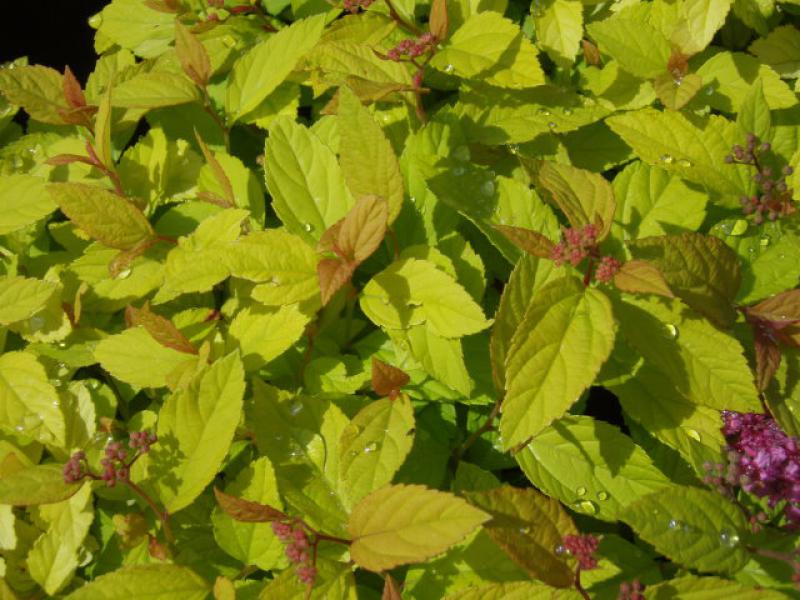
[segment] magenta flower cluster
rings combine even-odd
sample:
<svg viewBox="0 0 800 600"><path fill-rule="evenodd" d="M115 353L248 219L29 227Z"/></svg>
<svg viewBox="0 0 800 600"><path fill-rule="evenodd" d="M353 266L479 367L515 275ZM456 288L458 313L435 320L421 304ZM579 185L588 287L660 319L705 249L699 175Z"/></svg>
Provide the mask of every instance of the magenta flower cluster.
<svg viewBox="0 0 800 600"><path fill-rule="evenodd" d="M727 483L736 483L746 491L760 497L768 498L768 505L772 508L785 501L784 513L792 526L800 526L800 452L797 439L786 434L770 416L762 414L724 411L722 415L724 423L722 430L727 442L729 463L727 477Z"/></svg>
<svg viewBox="0 0 800 600"><path fill-rule="evenodd" d="M644 585L638 580L634 580L631 582L624 582L621 584L617 600L645 600L644 589Z"/></svg>
<svg viewBox="0 0 800 600"><path fill-rule="evenodd" d="M309 585L313 584L316 577L317 571L313 564L313 558L312 545L307 533L301 522L297 521L290 523L275 521L272 524L272 529L278 539L285 544L285 553L290 562L297 566L296 573L298 578L301 582Z"/></svg>
<svg viewBox="0 0 800 600"><path fill-rule="evenodd" d="M373 4L374 0L343 0L343 9L354 15L360 9L365 9Z"/></svg>
<svg viewBox="0 0 800 600"><path fill-rule="evenodd" d="M597 551L599 544L599 538L590 534L574 535L570 534L563 537L563 549L575 558L582 570L590 570L598 567L598 560L592 555Z"/></svg>
<svg viewBox="0 0 800 600"><path fill-rule="evenodd" d="M399 61L406 57L413 59L427 53L434 47L435 41L435 37L431 32L427 32L415 39L409 38L401 40L396 46L389 50L386 56L390 60L395 61Z"/></svg>
<svg viewBox="0 0 800 600"><path fill-rule="evenodd" d="M619 270L621 266L620 261L610 256L601 257L597 241L598 232L597 227L591 223L579 228L568 228L562 227L562 239L553 248L551 252L551 258L558 267L567 262L576 267L587 258L600 260L595 273L595 278L599 281L605 283L609 282Z"/></svg>

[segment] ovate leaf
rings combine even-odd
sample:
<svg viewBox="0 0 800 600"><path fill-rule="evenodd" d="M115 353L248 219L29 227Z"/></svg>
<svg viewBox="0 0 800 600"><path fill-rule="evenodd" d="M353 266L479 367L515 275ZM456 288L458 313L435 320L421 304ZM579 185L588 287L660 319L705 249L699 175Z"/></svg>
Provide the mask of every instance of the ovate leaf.
<svg viewBox="0 0 800 600"><path fill-rule="evenodd" d="M598 290L586 288L576 279L565 278L553 282L534 296L512 340L506 360L506 395L503 403L500 429L506 449L516 445L537 434L554 420L562 416L592 382L614 346L615 323L609 300Z"/></svg>
<svg viewBox="0 0 800 600"><path fill-rule="evenodd" d="M748 531L748 525L739 508L715 491L705 489L671 486L639 499L628 507L626 514L622 516L644 540L653 545L661 553L687 567L712 572L733 573L742 568L749 559L749 554L742 542Z"/></svg>
<svg viewBox="0 0 800 600"><path fill-rule="evenodd" d="M632 260L624 263L613 277L614 284L619 290L630 293L655 294L670 297L675 297L661 272L654 264L640 260Z"/></svg>
<svg viewBox="0 0 800 600"><path fill-rule="evenodd" d="M414 419L413 409L407 396L401 395L394 400L386 398L370 403L359 412L343 431L340 443L340 475L345 496L354 504L370 492L390 482L395 473L403 463L411 448L413 441Z"/></svg>
<svg viewBox="0 0 800 600"><path fill-rule="evenodd" d="M100 576L67 596L68 600L128 600L132 598L146 598L150 600L205 600L211 589L211 585L189 568L172 564L149 564L124 567Z"/></svg>
<svg viewBox="0 0 800 600"><path fill-rule="evenodd" d="M318 240L322 233L344 216L354 203L353 198L346 186L342 172L336 160L335 154L311 131L287 118L282 117L275 120L270 128L270 134L267 140L265 153L267 186L273 198L272 205L275 211L288 230L313 243Z"/></svg>
<svg viewBox="0 0 800 600"><path fill-rule="evenodd" d="M112 104L117 107L150 109L184 104L198 100L200 96L195 83L182 74L164 71L152 71L137 75L121 83L115 87L112 98Z"/></svg>
<svg viewBox="0 0 800 600"><path fill-rule="evenodd" d="M37 177L21 174L5 175L0 181L0 236L10 233L34 223L52 213L57 207L54 201L45 191L45 181Z"/></svg>
<svg viewBox="0 0 800 600"><path fill-rule="evenodd" d="M59 464L48 464L24 468L0 479L0 504L19 506L24 506L56 503L66 500L75 494L80 488L81 484L68 484L64 482L63 467Z"/></svg>
<svg viewBox="0 0 800 600"><path fill-rule="evenodd" d="M403 182L398 161L389 141L378 123L355 95L346 87L341 87L339 93L338 116L340 136L340 159L346 182L353 195L357 198L369 195L379 196L389 204L389 223L393 222L400 210L403 200Z"/></svg>
<svg viewBox="0 0 800 600"><path fill-rule="evenodd" d="M532 12L537 42L558 65L569 66L574 62L583 33L583 4L577 0L550 0L546 2L535 2Z"/></svg>
<svg viewBox="0 0 800 600"><path fill-rule="evenodd" d="M165 402L159 414L158 429L159 444L151 451L154 465L164 464L167 469L150 466L161 501L169 512L175 512L189 505L211 481L219 468L227 452L241 414L244 391L244 371L238 354L232 353L218 360L206 371L200 374L186 390L172 394Z"/></svg>
<svg viewBox="0 0 800 600"><path fill-rule="evenodd" d="M11 104L22 106L33 119L52 124L64 124L64 119L61 113L69 109L63 93L62 82L63 76L54 69L40 65L21 66L0 69L0 92Z"/></svg>
<svg viewBox="0 0 800 600"><path fill-rule="evenodd" d="M587 29L601 51L609 54L618 61L622 68L632 74L644 78L653 78L666 70L671 51L669 43L660 32L648 23L638 19L618 15L589 25Z"/></svg>
<svg viewBox="0 0 800 600"><path fill-rule="evenodd" d="M800 32L793 25L783 25L772 30L767 36L758 38L751 44L749 51L757 57L761 63L768 65L784 78L794 78L800 75Z"/></svg>
<svg viewBox="0 0 800 600"><path fill-rule="evenodd" d="M7 325L32 317L45 308L53 296L59 292L60 286L53 282L18 276L0 278L0 324Z"/></svg>
<svg viewBox="0 0 800 600"><path fill-rule="evenodd" d="M491 538L533 577L556 587L571 587L574 577L572 569L562 557L555 554L555 548L561 544L564 536L578 532L566 511L558 501L530 488L524 489L504 486L486 491L469 494L469 501L490 514L493 519L483 526Z"/></svg>
<svg viewBox="0 0 800 600"><path fill-rule="evenodd" d="M281 84L296 66L299 60L315 46L320 39L325 23L324 15L317 15L306 19L299 20L275 34L253 48L235 63L227 89L226 110L234 121L257 108L262 101Z"/></svg>
<svg viewBox="0 0 800 600"><path fill-rule="evenodd" d="M447 493L433 490L417 485L395 485L382 488L363 498L353 509L348 525L348 531L353 540L350 549L351 558L362 568L374 571L384 571L400 565L423 561L453 546L490 518L488 514L471 506L461 499Z"/></svg>
<svg viewBox="0 0 800 600"><path fill-rule="evenodd" d="M47 186L47 190L61 209L74 224L91 237L109 247L124 250L129 249L154 235L152 227L142 212L126 199L103 188L77 183L55 183Z"/></svg>

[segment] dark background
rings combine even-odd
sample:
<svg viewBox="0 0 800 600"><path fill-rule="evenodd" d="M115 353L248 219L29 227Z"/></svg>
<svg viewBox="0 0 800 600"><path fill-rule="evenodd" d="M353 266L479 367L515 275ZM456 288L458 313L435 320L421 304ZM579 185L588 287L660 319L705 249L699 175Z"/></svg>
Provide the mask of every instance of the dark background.
<svg viewBox="0 0 800 600"><path fill-rule="evenodd" d="M0 63L22 56L28 56L30 63L50 66L60 71L68 64L83 83L92 69L96 58L93 46L93 32L87 22L88 18L103 8L111 0L2 0L3 14L0 20Z"/></svg>

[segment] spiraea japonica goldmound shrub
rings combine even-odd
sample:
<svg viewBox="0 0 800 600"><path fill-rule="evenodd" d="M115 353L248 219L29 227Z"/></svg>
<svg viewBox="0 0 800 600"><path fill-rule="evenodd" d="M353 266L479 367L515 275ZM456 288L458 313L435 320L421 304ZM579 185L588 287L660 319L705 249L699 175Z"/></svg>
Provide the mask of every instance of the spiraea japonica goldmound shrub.
<svg viewBox="0 0 800 600"><path fill-rule="evenodd" d="M0 594L5 599L129 600L282 599L771 599L799 597L800 565L800 233L797 208L800 154L800 6L772 0L348 0L113 0L91 20L98 63L87 79L21 58L0 68Z"/></svg>

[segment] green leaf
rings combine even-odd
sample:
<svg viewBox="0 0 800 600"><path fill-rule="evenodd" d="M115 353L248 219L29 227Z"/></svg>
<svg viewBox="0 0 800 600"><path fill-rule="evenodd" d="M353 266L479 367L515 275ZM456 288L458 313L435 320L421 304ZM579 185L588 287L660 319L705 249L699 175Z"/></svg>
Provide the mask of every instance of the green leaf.
<svg viewBox="0 0 800 600"><path fill-rule="evenodd" d="M384 199L389 205L389 223L393 222L399 213L403 202L403 181L397 158L388 139L379 125L357 97L347 87L341 87L339 91L338 118L341 139L339 152L341 165L347 185L354 197L359 198L369 195L375 195Z"/></svg>
<svg viewBox="0 0 800 600"><path fill-rule="evenodd" d="M143 328L135 327L105 338L98 343L94 350L94 357L106 371L118 379L139 388L158 388L168 385L169 376L180 368L198 362L196 357L180 351L164 346L157 341Z"/></svg>
<svg viewBox="0 0 800 600"><path fill-rule="evenodd" d="M771 109L790 108L798 103L793 91L770 67L759 63L757 59L744 53L720 52L708 60L697 69L697 74L703 77L704 83L712 89L713 93L704 97L710 106L724 112L738 112L745 97L756 80L761 79L765 100Z"/></svg>
<svg viewBox="0 0 800 600"><path fill-rule="evenodd" d="M659 31L646 22L622 14L597 22L587 25L587 32L598 44L600 50L610 55L617 60L622 68L635 76L650 79L666 71L671 51L669 43Z"/></svg>
<svg viewBox="0 0 800 600"><path fill-rule="evenodd" d="M325 23L325 15L318 15L299 20L284 28L250 50L235 63L228 83L225 107L232 120L236 121L259 106L263 100L279 86L296 67L298 63L318 42L322 34Z"/></svg>
<svg viewBox="0 0 800 600"><path fill-rule="evenodd" d="M751 373L743 354L743 349L736 339L716 328L707 321L694 315L678 299L673 301L626 297L624 301L615 303L614 311L620 323L620 333L642 357L669 377L680 392L695 403L719 410L758 411L760 405Z"/></svg>
<svg viewBox="0 0 800 600"><path fill-rule="evenodd" d="M89 236L109 247L124 250L132 248L139 243L152 237L154 233L150 223L140 210L127 200L103 188L77 183L55 183L47 185L47 191L70 220Z"/></svg>
<svg viewBox="0 0 800 600"><path fill-rule="evenodd" d="M269 522L253 523L234 520L217 507L211 517L214 528L214 536L221 548L245 565L255 565L264 570L269 570L282 566L283 544L277 539ZM235 481L227 488L226 492L253 502L265 504L278 509L282 509L282 503L274 470L268 458L262 456L251 463L237 475Z"/></svg>
<svg viewBox="0 0 800 600"><path fill-rule="evenodd" d="M360 301L362 309L373 322L388 329L404 329L426 322L435 334L447 338L463 337L485 329L491 323L485 319L481 309L463 288L431 262L414 258L396 261L372 278L363 289Z"/></svg>
<svg viewBox="0 0 800 600"><path fill-rule="evenodd" d="M750 587L734 581L717 577L707 576L702 577L690 575L685 575L679 578L672 579L648 587L648 598L652 597L655 600L715 600L721 597L731 600L780 600L786 597L782 591Z"/></svg>
<svg viewBox="0 0 800 600"><path fill-rule="evenodd" d="M613 187L617 203L612 232L615 237L622 239L634 239L658 236L683 230L697 230L705 218L708 195L686 184L680 177L665 170L637 161L629 165L614 178Z"/></svg>
<svg viewBox="0 0 800 600"><path fill-rule="evenodd" d="M103 9L101 16L101 24L98 32L123 48L129 49L139 56L146 58L154 58L166 50L174 39L174 29L175 15L168 12L162 12L151 8L139 0L114 0Z"/></svg>
<svg viewBox="0 0 800 600"><path fill-rule="evenodd" d="M537 2L532 12L537 42L557 64L569 67L575 60L583 34L583 4L578 0L549 0L545 2Z"/></svg>
<svg viewBox="0 0 800 600"><path fill-rule="evenodd" d="M545 79L537 60L535 51L517 26L496 12L489 11L471 15L448 39L443 49L436 53L430 63L435 69L464 78L485 78L486 82L503 87L519 88L536 86L545 83Z"/></svg>
<svg viewBox="0 0 800 600"><path fill-rule="evenodd" d="M628 437L613 426L586 416L570 416L557 421L536 437L515 456L524 473L535 486L577 512L608 521L623 519L629 504L638 498L669 485L669 479L657 469L647 454Z"/></svg>
<svg viewBox="0 0 800 600"><path fill-rule="evenodd" d="M753 302L795 286L798 280L797 264L800 259L800 239L795 235L787 233L771 244L768 236L758 235L750 243L758 245L759 254L744 271L742 277L742 284L737 301L741 304L749 304ZM768 245L764 251L765 240ZM756 252L753 250L748 257Z"/></svg>
<svg viewBox="0 0 800 600"><path fill-rule="evenodd" d="M345 180L334 153L311 131L285 117L280 117L273 122L266 144L265 156L267 186L273 198L272 207L288 230L311 243L315 243L324 231L344 216L354 204L354 200L345 184Z"/></svg>
<svg viewBox="0 0 800 600"><path fill-rule="evenodd" d="M516 264L503 291L491 333L490 346L493 380L498 390L504 390L506 379L506 359L514 334L522 321L533 296L546 284L562 276L561 272L551 261L539 259L531 256L523 256Z"/></svg>
<svg viewBox="0 0 800 600"><path fill-rule="evenodd" d="M713 572L733 573L741 569L749 559L749 554L741 541L748 533L748 524L739 509L716 491L686 487L670 486L639 499L627 507L627 511L622 517L644 540L653 545L660 552L686 567Z"/></svg>
<svg viewBox="0 0 800 600"><path fill-rule="evenodd" d="M436 334L425 324L410 327L406 332L407 342L413 356L422 366L429 375L465 397L470 397L474 383L470 376L465 363L462 343L461 339L449 339Z"/></svg>
<svg viewBox="0 0 800 600"><path fill-rule="evenodd" d="M749 46L749 51L757 57L761 63L766 64L784 78L794 78L800 76L800 32L793 25L782 25L774 29L764 37L758 38Z"/></svg>
<svg viewBox="0 0 800 600"><path fill-rule="evenodd" d="M175 393L168 397L159 413L158 428L159 445L152 450L150 473L159 496L166 510L173 513L189 505L213 479L220 467L227 452L240 419L245 385L242 363L237 353L231 353L215 362L205 371L199 374L186 390Z"/></svg>
<svg viewBox="0 0 800 600"><path fill-rule="evenodd" d="M172 564L147 564L141 565L127 566L100 576L67 596L68 600L127 600L131 598L140 598L144 600L204 600L212 588L208 583L189 568Z"/></svg>
<svg viewBox="0 0 800 600"><path fill-rule="evenodd" d="M654 82L654 88L659 99L665 107L671 110L680 110L694 98L699 90L703 87L703 79L695 73L689 73L676 78L672 73L664 73L656 78Z"/></svg>
<svg viewBox="0 0 800 600"><path fill-rule="evenodd" d="M272 306L289 304L302 301L315 296L318 292L316 265L319 259L313 249L298 236L279 230L271 229L261 232L256 232L242 238L227 248L224 256L233 277L241 278L258 283L251 293L251 297L260 303Z"/></svg>
<svg viewBox="0 0 800 600"><path fill-rule="evenodd" d="M257 370L286 351L301 338L309 321L309 316L300 311L296 305L287 305L274 309L255 306L243 308L231 322L228 331L228 341L229 349L237 348L241 355L245 370L250 371Z"/></svg>
<svg viewBox="0 0 800 600"><path fill-rule="evenodd" d="M64 482L63 470L62 465L48 464L24 468L4 477L0 478L0 504L4 504L16 506L26 506L57 503L65 500L77 493L80 488L80 484L68 484Z"/></svg>
<svg viewBox="0 0 800 600"><path fill-rule="evenodd" d="M628 243L634 258L645 260L657 266L674 293L690 306L722 325L729 325L737 318L733 303L739 289L741 277L738 256L716 237L693 233L686 233L679 236L666 236L641 239Z"/></svg>
<svg viewBox="0 0 800 600"><path fill-rule="evenodd" d="M729 153L732 146L740 141L738 131L734 124L719 116L712 116L705 119L691 121L681 114L673 111L660 112L649 108L609 117L606 122L634 151L642 160L651 165L660 167L687 180L704 186L711 191L734 195L745 193L748 189L750 172L743 166L725 164L724 157Z"/></svg>
<svg viewBox="0 0 800 600"><path fill-rule="evenodd" d="M471 587L446 596L445 600L526 600L533 598L544 600L579 600L582 596L576 591L553 588L544 584L532 582L516 581L514 582L493 584L479 587Z"/></svg>
<svg viewBox="0 0 800 600"><path fill-rule="evenodd" d="M587 224L598 224L598 240L604 239L610 229L616 208L613 187L602 175L570 166L548 161L531 166L537 185L549 194L553 201L564 213L572 227L580 227Z"/></svg>
<svg viewBox="0 0 800 600"><path fill-rule="evenodd" d="M45 191L45 182L37 177L21 174L14 174L3 177L0 181L0 236L10 233L34 223L47 216L55 210L57 206Z"/></svg>
<svg viewBox="0 0 800 600"><path fill-rule="evenodd" d="M91 484L84 484L80 491L64 502L47 506L46 512L51 521L47 532L37 539L27 557L27 564L32 578L50 595L55 595L69 583L80 563L78 553L88 532L94 518L94 508L92 502Z"/></svg>
<svg viewBox="0 0 800 600"><path fill-rule="evenodd" d="M197 101L200 97L196 84L181 73L175 73L164 71L153 71L137 75L117 85L114 90L111 102L114 107L151 109L179 105Z"/></svg>
<svg viewBox="0 0 800 600"><path fill-rule="evenodd" d="M613 348L616 326L610 303L604 294L594 289L586 288L575 278L564 278L555 281L540 290L532 299L512 339L506 360L506 395L503 403L500 430L505 448L510 448L539 433L554 420L562 416L592 382Z"/></svg>
<svg viewBox="0 0 800 600"><path fill-rule="evenodd" d="M737 125L742 135L745 140L748 133L753 133L760 139L764 140L769 138L771 123L770 109L763 92L763 87L762 80L758 79L749 90L744 100L740 106L739 112L736 119Z"/></svg>
<svg viewBox="0 0 800 600"><path fill-rule="evenodd" d="M386 398L372 402L358 412L342 433L340 444L340 469L341 485L346 497L352 505L371 492L390 482L410 451L413 442L414 420L413 409L409 400L404 394L393 400Z"/></svg>
<svg viewBox="0 0 800 600"><path fill-rule="evenodd" d="M53 282L18 276L0 278L0 324L6 325L28 319L32 317L45 308L53 296L59 294L61 286Z"/></svg>
<svg viewBox="0 0 800 600"><path fill-rule="evenodd" d="M52 124L63 124L64 120L60 111L68 111L69 108L65 100L62 85L63 76L52 68L39 65L23 66L16 66L0 69L0 92L11 104L22 106L33 119Z"/></svg>
<svg viewBox="0 0 800 600"><path fill-rule="evenodd" d="M471 502L491 515L492 520L483 526L491 538L508 554L533 577L556 587L571 587L574 579L573 570L562 557L555 554L555 549L567 534L577 534L577 530L565 510L557 500L550 498L531 488L525 489L504 486L483 492L470 493L468 497Z"/></svg>
<svg viewBox="0 0 800 600"><path fill-rule="evenodd" d="M685 54L690 56L703 50L709 45L716 32L722 27L731 8L732 0L687 0L679 5L677 25L672 33L671 42Z"/></svg>
<svg viewBox="0 0 800 600"><path fill-rule="evenodd" d="M423 561L453 546L490 518L488 514L469 505L465 501L447 493L433 490L417 485L395 485L381 488L362 499L353 509L348 525L348 531L353 540L350 546L351 557L360 567L374 571L383 571L399 565Z"/></svg>
<svg viewBox="0 0 800 600"><path fill-rule="evenodd" d="M60 447L65 441L65 425L64 416L59 407L60 403L58 393L49 380L45 369L32 353L15 351L0 355L0 428L11 434L23 435L35 440L54 444ZM1 499L0 504L15 504Z"/></svg>

